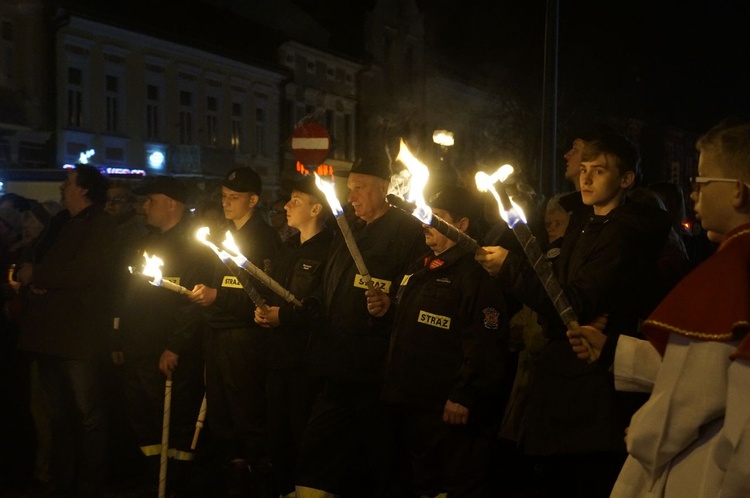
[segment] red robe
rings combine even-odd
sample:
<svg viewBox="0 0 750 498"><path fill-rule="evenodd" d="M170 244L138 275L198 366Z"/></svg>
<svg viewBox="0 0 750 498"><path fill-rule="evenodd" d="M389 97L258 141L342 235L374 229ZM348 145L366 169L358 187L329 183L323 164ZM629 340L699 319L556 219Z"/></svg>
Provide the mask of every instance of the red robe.
<svg viewBox="0 0 750 498"><path fill-rule="evenodd" d="M674 333L700 340L725 342L740 338L750 330L750 224L745 224L729 232L715 253L680 281L642 325L642 331L657 350L663 355L669 334ZM747 338L738 349L739 354L748 355L743 357L750 358L750 342Z"/></svg>

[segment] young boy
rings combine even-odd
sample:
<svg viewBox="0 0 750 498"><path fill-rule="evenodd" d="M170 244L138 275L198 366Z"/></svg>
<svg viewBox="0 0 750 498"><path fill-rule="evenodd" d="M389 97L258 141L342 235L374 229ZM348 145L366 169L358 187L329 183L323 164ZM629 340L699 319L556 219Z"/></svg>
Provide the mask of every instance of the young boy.
<svg viewBox="0 0 750 498"><path fill-rule="evenodd" d="M565 336L565 327L541 283L524 254L515 254L501 247L486 247L487 255L477 255L476 259L515 297L539 313L544 336L549 340L539 353L538 367L529 387L529 404L525 415L520 444L526 454L536 457L555 496L607 496L626 455L622 434L635 405L646 400L623 399L616 394L607 370L577 360ZM656 260L670 226L666 213L634 202L627 202L625 193L634 185L638 172L638 153L634 146L620 134L608 133L588 142L583 150L580 171L580 197L582 207L572 212L559 255L553 264L557 278L579 319L586 324L599 315L607 312L613 331L636 330L639 319L645 317L641 312L659 301L645 302L643 289L653 289Z"/></svg>
<svg viewBox="0 0 750 498"><path fill-rule="evenodd" d="M568 333L574 351L583 359L589 358L579 339L584 336L601 355L600 362L608 368L614 351L614 370L617 388L651 390L650 399L633 415L627 435L628 458L619 475L611 497L685 497L749 496L746 460L732 464L732 445L738 446L747 411L737 410L732 435L722 431L726 406L733 407L736 400L727 400L730 356L750 327L750 125L721 123L710 130L696 143L701 157L691 196L698 219L714 240L721 241L718 251L681 280L641 326L649 342L623 336L616 339L602 334L603 322ZM744 487L744 492L720 495L725 469L739 471L727 474L726 486ZM746 398L747 386L745 382L740 397Z"/></svg>

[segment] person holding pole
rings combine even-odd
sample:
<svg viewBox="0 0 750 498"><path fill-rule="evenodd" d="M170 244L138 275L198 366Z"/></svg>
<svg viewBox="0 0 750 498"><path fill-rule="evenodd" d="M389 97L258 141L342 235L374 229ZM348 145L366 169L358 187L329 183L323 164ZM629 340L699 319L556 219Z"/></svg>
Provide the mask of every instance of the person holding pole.
<svg viewBox="0 0 750 498"><path fill-rule="evenodd" d="M512 253L501 247L485 247L486 254L477 254L476 258L501 284L511 295L538 312L542 330L547 342L540 351L535 375L529 386L529 399L519 444L523 452L536 460L552 495L571 497L600 497L608 495L626 455L623 438L626 425L631 414L645 399L616 394L609 371L578 360L565 337L566 328L542 283L525 255ZM634 145L622 135L608 132L587 143L583 150L580 171L581 190L579 194L583 207L572 212L559 255L553 262L554 273L580 322L587 323L602 314L609 314L613 335L622 331L637 331L639 319L645 318L658 300L643 290L655 289L656 262L671 225L666 212L627 200L625 194L637 182L639 155Z"/></svg>
<svg viewBox="0 0 750 498"><path fill-rule="evenodd" d="M269 435L277 495L295 497L295 469L299 445L316 391L310 378L307 365L307 345L319 321L305 299L316 293L335 233L325 224L331 213L312 175L298 175L288 181L287 188L291 191L290 199L284 206L288 226L295 229L295 233L285 241L274 264L272 277L302 301L303 307L294 305L277 296L273 296L265 313L257 307L255 319L261 326L273 327L269 332L269 369L267 382Z"/></svg>
<svg viewBox="0 0 750 498"><path fill-rule="evenodd" d="M169 490L179 493L189 488L190 466L195 454L190 448L195 421L204 391L202 373L203 368L202 345L205 326L199 308L179 293L151 285L139 276L130 274L120 308L119 325L114 332L112 357L115 364L122 367L128 416L146 465L146 487L153 490L160 481L159 474L165 472L169 479ZM148 225L154 228L135 244L136 249L128 255L128 264L135 270L141 271L145 262L144 253L158 257L165 263L161 268L163 279L188 288L205 279L206 270L212 263L211 255L193 238L196 228L186 208L187 188L178 178L158 176L135 189L135 194L147 196L143 207ZM162 441L165 382L171 383L171 418L166 418L170 439L166 448ZM171 461L167 472L167 461L161 455L168 456Z"/></svg>
<svg viewBox="0 0 750 498"><path fill-rule="evenodd" d="M719 244L717 250L679 282L644 322L641 329L648 340L610 334L611 323L601 319L568 334L571 345L581 359L588 360L588 354L579 345L584 337L599 351L601 368L612 368L617 389L650 392L649 400L632 416L627 436L628 457L615 483L611 497L687 497L701 498L750 496L750 483L748 467L750 424L747 393L750 386L747 361L750 357L750 217L750 121L724 121L713 127L698 139L699 161L691 195L697 216L713 241Z"/></svg>
<svg viewBox="0 0 750 498"><path fill-rule="evenodd" d="M226 472L226 496L265 498L271 496L271 464L268 443L265 390L267 373L268 331L254 322L255 305L241 283L220 260L214 258L211 277L193 288L191 300L203 307L208 326L205 356L207 411L206 425L216 446L214 453ZM266 223L256 210L262 191L261 177L251 167L241 167L229 171L222 183L222 204L225 218L231 222L229 229L240 252L252 263L267 273L271 270L271 262L278 252L281 241L276 231ZM267 300L272 293L257 278L248 275L254 288ZM221 240L225 234L212 234Z"/></svg>
<svg viewBox="0 0 750 498"><path fill-rule="evenodd" d="M352 496L385 498L394 495L391 469L386 467L393 463L388 448L389 432L385 426L384 407L379 398L382 386L382 376L392 319L370 316L386 310L368 308L368 301L376 292L394 293L408 265L426 251L421 225L415 218L386 202L391 174L389 157L384 152L358 159L347 174L348 198L355 216L349 223L352 235L376 290L368 289L343 236L338 232L322 275L321 285L318 291L322 314L320 331L311 338L311 373L322 381L322 386L302 437L297 478L297 494L301 498L338 496L350 485ZM352 477L358 468L363 474Z"/></svg>

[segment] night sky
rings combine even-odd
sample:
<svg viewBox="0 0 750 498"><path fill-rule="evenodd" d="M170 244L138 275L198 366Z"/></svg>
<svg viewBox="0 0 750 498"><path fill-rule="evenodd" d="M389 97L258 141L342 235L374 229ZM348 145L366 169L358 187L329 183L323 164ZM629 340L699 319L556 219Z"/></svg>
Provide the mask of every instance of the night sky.
<svg viewBox="0 0 750 498"><path fill-rule="evenodd" d="M723 0L631 0L624 2L559 0L558 117L561 123L593 112L630 115L641 119L648 125L672 126L699 133L725 116L750 115L750 2ZM499 63L515 80L516 85L537 96L541 106L541 85L543 71L545 0L416 0L426 19L429 43L462 63L467 69ZM358 2L360 9L354 8L350 0L319 0L314 3L300 0L298 4L305 6L325 24L339 26L332 31L334 42L355 38L365 10L372 6L373 0Z"/></svg>

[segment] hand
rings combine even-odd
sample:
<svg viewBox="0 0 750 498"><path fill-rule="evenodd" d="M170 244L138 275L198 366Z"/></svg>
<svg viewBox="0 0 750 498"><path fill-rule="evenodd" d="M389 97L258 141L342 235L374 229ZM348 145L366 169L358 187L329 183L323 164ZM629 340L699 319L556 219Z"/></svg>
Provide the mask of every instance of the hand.
<svg viewBox="0 0 750 498"><path fill-rule="evenodd" d="M591 324L581 326L576 330L568 330L567 335L573 350L580 360L593 361L598 359L606 341L607 337L603 332L606 326L607 320L607 315L601 315L594 320ZM584 342L588 342L588 347Z"/></svg>
<svg viewBox="0 0 750 498"><path fill-rule="evenodd" d="M469 414L469 409L459 403L455 403L449 400L447 400L444 407L443 418L443 422L452 425L464 425L467 423Z"/></svg>
<svg viewBox="0 0 750 498"><path fill-rule="evenodd" d="M207 286L203 284L197 284L192 290L190 295L188 297L190 300L192 302L202 306L210 306L216 300L217 294L217 290Z"/></svg>
<svg viewBox="0 0 750 498"><path fill-rule="evenodd" d="M178 366L179 355L167 349L165 349L160 358L159 363L159 370L167 377L171 376L171 372Z"/></svg>
<svg viewBox="0 0 750 498"><path fill-rule="evenodd" d="M265 311L260 307L256 307L255 314L255 322L261 326L267 328L276 327L280 325L279 312L279 306L270 306Z"/></svg>
<svg viewBox="0 0 750 498"><path fill-rule="evenodd" d="M125 361L124 357L124 353L121 351L112 351L111 353L111 357L113 364L118 365L123 365Z"/></svg>
<svg viewBox="0 0 750 498"><path fill-rule="evenodd" d="M23 286L27 286L30 285L33 279L33 264L29 263L24 263L16 268L15 275L16 280Z"/></svg>
<svg viewBox="0 0 750 498"><path fill-rule="evenodd" d="M388 311L390 304L390 297L382 291L379 287L373 287L373 289L365 291L365 295L367 299L367 308L369 313L374 317L382 317Z"/></svg>
<svg viewBox="0 0 750 498"><path fill-rule="evenodd" d="M509 251L499 246L490 246L488 247L483 247L484 252L477 252L475 255L475 260L481 264L490 275L495 276L498 274L508 254Z"/></svg>

